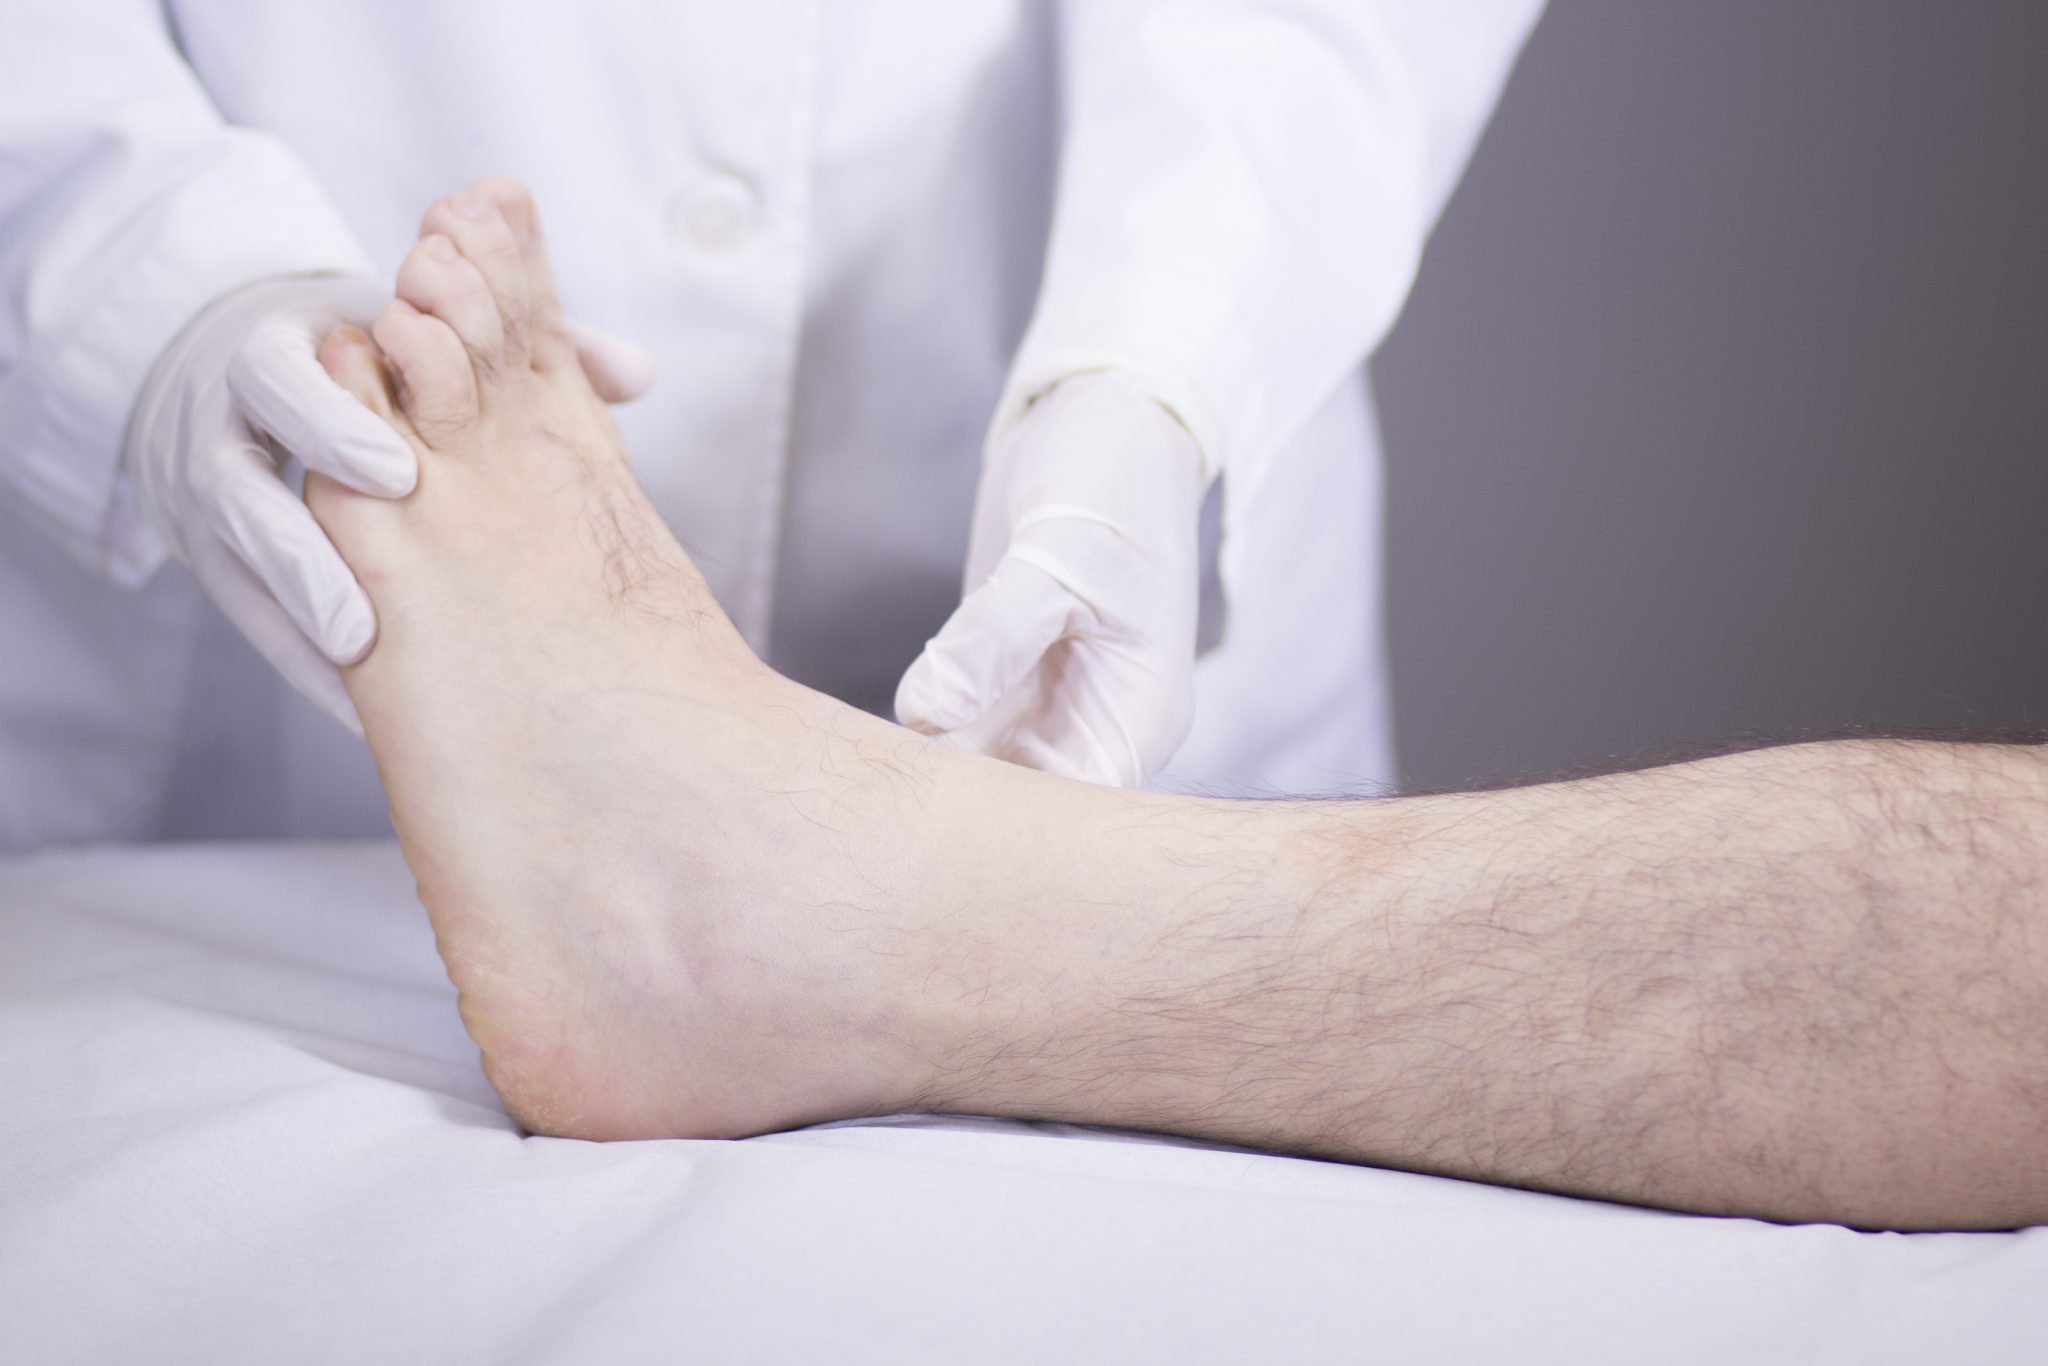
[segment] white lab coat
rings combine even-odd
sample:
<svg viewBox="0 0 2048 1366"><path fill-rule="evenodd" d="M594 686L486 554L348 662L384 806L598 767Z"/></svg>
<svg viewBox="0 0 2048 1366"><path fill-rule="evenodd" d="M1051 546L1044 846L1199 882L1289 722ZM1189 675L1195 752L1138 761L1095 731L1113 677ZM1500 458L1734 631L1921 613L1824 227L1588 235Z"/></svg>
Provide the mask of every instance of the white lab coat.
<svg viewBox="0 0 2048 1366"><path fill-rule="evenodd" d="M1488 113L1540 0L800 0L478 5L460 1L10 0L0 33L0 845L185 834L353 834L384 829L383 803L363 748L273 677L155 544L117 470L124 420L154 357L208 299L268 273L394 269L430 199L486 173L519 176L536 191L571 315L649 346L660 368L655 393L618 413L642 483L751 642L789 675L885 714L897 679L956 602L983 439L1062 376L1111 366L1135 375L1188 424L1222 482L1221 596L1211 584L1195 728L1168 781L1264 791L1332 790L1386 780L1391 764L1379 622L1379 470L1363 361L1399 311L1426 235Z"/></svg>

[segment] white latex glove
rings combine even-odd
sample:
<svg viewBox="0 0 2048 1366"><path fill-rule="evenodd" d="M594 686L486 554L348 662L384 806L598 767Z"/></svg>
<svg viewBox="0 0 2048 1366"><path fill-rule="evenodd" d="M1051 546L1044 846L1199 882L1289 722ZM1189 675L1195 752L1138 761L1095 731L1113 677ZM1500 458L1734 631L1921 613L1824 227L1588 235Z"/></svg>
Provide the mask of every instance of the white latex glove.
<svg viewBox="0 0 2048 1366"><path fill-rule="evenodd" d="M1054 773L1107 784L1137 786L1171 757L1192 726L1194 649L1199 598L1198 521L1204 486L1200 453L1188 431L1150 395L1112 371L1067 379L1034 402L992 449L979 487L962 603L904 676L894 704L900 722L959 745Z"/></svg>
<svg viewBox="0 0 2048 1366"><path fill-rule="evenodd" d="M417 479L416 459L402 437L331 380L316 360L316 347L329 330L346 322L367 331L393 296L390 286L360 277L296 276L262 280L215 301L181 332L156 362L130 417L122 466L146 525L135 534L153 534L170 554L187 564L223 612L288 682L358 735L362 729L335 669L363 658L375 640L376 620L368 597L279 470L286 457L364 493L393 498L409 494ZM652 363L640 347L571 326L584 367L600 395L615 403L640 396L651 384ZM162 557L130 546L118 558L145 566Z"/></svg>

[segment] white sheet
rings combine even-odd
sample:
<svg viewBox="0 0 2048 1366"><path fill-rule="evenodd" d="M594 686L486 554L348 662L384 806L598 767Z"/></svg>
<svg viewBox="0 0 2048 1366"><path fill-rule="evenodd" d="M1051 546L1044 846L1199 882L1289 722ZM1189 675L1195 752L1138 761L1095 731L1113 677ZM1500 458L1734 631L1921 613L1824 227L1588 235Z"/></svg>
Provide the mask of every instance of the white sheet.
<svg viewBox="0 0 2048 1366"><path fill-rule="evenodd" d="M105 849L0 863L0 1362L834 1362L1289 1361L2048 1362L2048 1233L1900 1236L1681 1217L1429 1178L1054 1126L920 1118L830 1126L739 1143L589 1144L518 1136L481 1078L402 865L383 844Z"/></svg>

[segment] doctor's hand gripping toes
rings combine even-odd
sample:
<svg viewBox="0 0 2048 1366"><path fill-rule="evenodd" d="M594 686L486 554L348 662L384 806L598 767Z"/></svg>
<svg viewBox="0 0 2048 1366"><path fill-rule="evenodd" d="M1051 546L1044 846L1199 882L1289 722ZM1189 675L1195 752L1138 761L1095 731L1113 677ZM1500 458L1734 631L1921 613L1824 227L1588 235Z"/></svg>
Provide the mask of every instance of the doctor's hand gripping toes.
<svg viewBox="0 0 2048 1366"><path fill-rule="evenodd" d="M1198 525L1204 482L1200 453L1191 434L1150 394L1111 371L1069 378L1038 398L992 448L978 494L962 603L903 677L895 702L901 723L971 749L1057 774L1106 784L1137 786L1164 765L1188 734L1194 713L1194 653L1199 596Z"/></svg>
<svg viewBox="0 0 2048 1366"><path fill-rule="evenodd" d="M330 379L315 357L320 338L344 323L368 330L393 298L418 309L433 306L424 272L402 269L392 290L365 278L304 276L261 280L215 302L174 340L153 369L131 421L122 460L147 520L168 551L187 564L220 609L290 683L352 730L361 728L335 668L362 659L376 639L376 618L365 592L279 472L284 456L362 493L393 498L409 494L417 478L417 459L402 438ZM516 182L492 179L479 182L432 205L421 232L441 235L494 278L525 293L531 264L542 250L532 203ZM566 327L593 388L608 402L630 401L651 387L652 361L640 347L570 324ZM554 307L553 292L533 300L536 310Z"/></svg>

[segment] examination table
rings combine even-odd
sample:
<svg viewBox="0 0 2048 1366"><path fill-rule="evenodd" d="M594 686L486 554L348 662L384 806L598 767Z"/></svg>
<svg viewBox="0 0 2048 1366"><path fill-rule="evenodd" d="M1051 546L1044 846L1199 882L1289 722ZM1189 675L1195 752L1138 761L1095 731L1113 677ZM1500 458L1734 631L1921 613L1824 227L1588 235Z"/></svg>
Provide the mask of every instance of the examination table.
<svg viewBox="0 0 2048 1366"><path fill-rule="evenodd" d="M231 1363L1046 1362L2048 1362L2048 1232L1904 1236L1680 1216L1445 1180L1076 1127L937 1117L851 1122L739 1142L590 1143L521 1137L482 1078L405 869L389 843L82 849L0 863L0 1363Z"/></svg>

